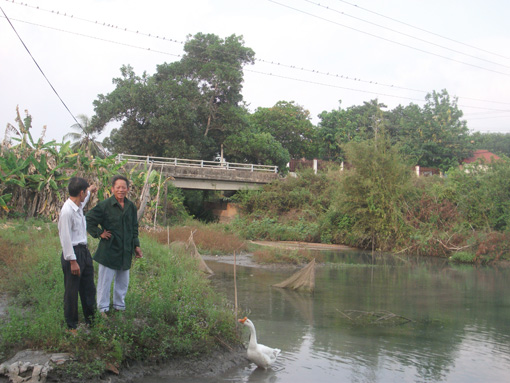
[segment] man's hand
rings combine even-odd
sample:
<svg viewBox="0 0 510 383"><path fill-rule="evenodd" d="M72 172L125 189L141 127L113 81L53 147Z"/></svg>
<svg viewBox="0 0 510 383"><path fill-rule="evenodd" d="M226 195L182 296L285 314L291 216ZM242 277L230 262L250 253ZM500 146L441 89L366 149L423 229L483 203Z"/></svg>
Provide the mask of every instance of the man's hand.
<svg viewBox="0 0 510 383"><path fill-rule="evenodd" d="M112 235L110 231L104 230L100 235L101 238L104 239L108 240L110 239Z"/></svg>
<svg viewBox="0 0 510 383"><path fill-rule="evenodd" d="M135 258L143 258L143 254L141 248L137 246L136 248L135 246Z"/></svg>
<svg viewBox="0 0 510 383"><path fill-rule="evenodd" d="M71 260L70 263L71 270L71 274L74 275L80 276L80 272L81 273L80 267L76 260Z"/></svg>
<svg viewBox="0 0 510 383"><path fill-rule="evenodd" d="M93 184L89 186L87 190L91 193L91 194L97 191L97 186Z"/></svg>

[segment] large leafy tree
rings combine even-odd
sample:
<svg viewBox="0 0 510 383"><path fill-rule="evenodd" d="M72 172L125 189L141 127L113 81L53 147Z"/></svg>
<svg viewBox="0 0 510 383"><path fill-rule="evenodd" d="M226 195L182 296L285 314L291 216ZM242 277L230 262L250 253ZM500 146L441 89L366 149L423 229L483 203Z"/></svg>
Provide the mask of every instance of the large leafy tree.
<svg viewBox="0 0 510 383"><path fill-rule="evenodd" d="M357 142L373 138L382 133L388 130L388 113L381 110L387 106L381 103L376 99L358 106L353 106L346 109L339 108L330 112L324 111L319 115L320 121L318 128L318 134L321 158L329 160L345 160L345 154L342 149L342 146L352 141Z"/></svg>
<svg viewBox="0 0 510 383"><path fill-rule="evenodd" d="M180 66L183 71L183 76L196 82L206 102L207 118L204 133L205 137L213 130L226 130L235 114L235 109L242 100L243 66L254 62L254 50L244 47L244 39L240 36L232 35L224 39L212 34L197 33L192 39L190 35L184 47L185 54L180 62Z"/></svg>
<svg viewBox="0 0 510 383"><path fill-rule="evenodd" d="M456 98L451 99L446 89L439 92L434 91L426 95L426 103L422 109L416 105L412 104L407 107L398 107L392 112L399 115L399 139L402 143L404 154L416 157L416 163L421 166L438 168L444 171L457 166L465 158L469 157L472 151L472 146L466 121L461 119L463 115L462 111L458 108Z"/></svg>
<svg viewBox="0 0 510 383"><path fill-rule="evenodd" d="M270 134L266 132L260 132L249 129L247 129L231 135L225 140L225 154L228 159L233 162L237 162L270 165L275 165L284 170L290 159L290 156L287 150Z"/></svg>
<svg viewBox="0 0 510 383"><path fill-rule="evenodd" d="M288 152L291 158L310 158L317 155L316 129L311 121L309 112L302 107L292 102L280 101L270 108L259 108L250 116L251 126L259 132L271 134Z"/></svg>
<svg viewBox="0 0 510 383"><path fill-rule="evenodd" d="M253 62L254 51L243 46L244 42L242 38L235 35L222 39L212 34L199 34L193 37L189 36L184 48L186 53L179 62L160 64L152 77L145 73L138 77L130 66L121 67L122 78L114 79L115 90L106 95L100 95L94 103L96 114L93 120L94 127L99 130L103 129L108 122L115 120L122 122L120 128L115 129L105 143L112 151L178 157L211 159L218 151L228 132L243 128L243 117L245 113L242 102L243 65Z"/></svg>

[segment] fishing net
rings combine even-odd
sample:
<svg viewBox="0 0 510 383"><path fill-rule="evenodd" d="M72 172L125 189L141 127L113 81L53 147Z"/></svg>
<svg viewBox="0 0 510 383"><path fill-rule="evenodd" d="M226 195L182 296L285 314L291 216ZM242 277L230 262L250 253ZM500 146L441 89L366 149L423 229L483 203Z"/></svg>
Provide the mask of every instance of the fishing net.
<svg viewBox="0 0 510 383"><path fill-rule="evenodd" d="M193 238L194 234L194 231L191 231L190 236L188 240L186 248L189 250L192 257L197 259L198 260L198 264L199 270L207 274L212 275L215 273L210 269L202 258L197 248Z"/></svg>
<svg viewBox="0 0 510 383"><path fill-rule="evenodd" d="M297 272L287 279L277 284L273 285L275 287L282 288L286 288L296 290L301 290L313 292L315 285L315 258L309 264L299 271Z"/></svg>

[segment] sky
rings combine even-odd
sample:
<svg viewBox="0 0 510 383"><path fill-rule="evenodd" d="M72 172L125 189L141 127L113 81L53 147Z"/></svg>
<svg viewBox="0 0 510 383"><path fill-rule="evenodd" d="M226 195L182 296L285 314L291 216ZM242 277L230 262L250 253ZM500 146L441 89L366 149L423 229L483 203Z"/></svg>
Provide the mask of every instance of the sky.
<svg viewBox="0 0 510 383"><path fill-rule="evenodd" d="M137 75L155 74L157 65L180 60L186 38L199 32L217 34L221 39L234 34L244 36L245 46L255 50L255 64L244 67L243 97L252 112L259 107L270 107L279 101L292 101L309 111L313 123L318 125L320 112L353 106L375 99L388 106L386 110L412 103L424 106L426 93L444 90L457 99L470 131L510 133L510 2L503 0L196 0L179 1L159 0L90 0L86 1L46 0L0 0L0 89L0 136L2 140L7 122L15 125L16 105L23 115L27 109L33 120L32 137L39 139L46 125L45 141L56 139L59 143L75 122L73 116L83 114L91 118L94 114L93 102L99 94L107 94L114 89L112 79L120 76L120 66L131 65ZM110 123L98 139L108 136L117 123Z"/></svg>

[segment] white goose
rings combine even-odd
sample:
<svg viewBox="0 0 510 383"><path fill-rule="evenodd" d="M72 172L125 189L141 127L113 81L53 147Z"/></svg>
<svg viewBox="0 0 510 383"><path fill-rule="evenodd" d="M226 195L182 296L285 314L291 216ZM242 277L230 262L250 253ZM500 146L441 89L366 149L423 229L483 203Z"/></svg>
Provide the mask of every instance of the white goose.
<svg viewBox="0 0 510 383"><path fill-rule="evenodd" d="M247 356L250 361L254 363L259 367L266 369L275 361L281 350L276 348L271 348L257 343L256 332L254 324L246 317L237 321L250 328L250 340L247 351Z"/></svg>

